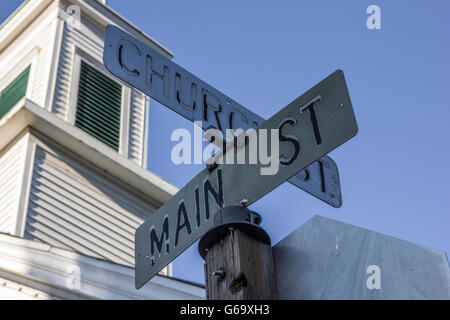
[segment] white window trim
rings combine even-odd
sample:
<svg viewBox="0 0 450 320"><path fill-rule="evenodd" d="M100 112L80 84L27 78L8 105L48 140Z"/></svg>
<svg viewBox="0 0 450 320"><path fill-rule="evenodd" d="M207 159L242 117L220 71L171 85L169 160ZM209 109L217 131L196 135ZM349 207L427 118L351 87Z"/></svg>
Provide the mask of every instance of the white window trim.
<svg viewBox="0 0 450 320"><path fill-rule="evenodd" d="M49 76L49 80L45 97L44 106L48 111L53 112L54 93L56 88L58 69L59 69L60 59L61 54L60 53L63 42L64 22L60 19L55 19L55 27L54 40L52 43L51 57L52 61Z"/></svg>
<svg viewBox="0 0 450 320"><path fill-rule="evenodd" d="M122 87L122 95L121 118L120 128L119 147L119 154L125 157L128 157L128 140L129 124L130 118L129 114L131 99L131 88L121 80L113 76L107 71L102 62L99 61L74 45L72 49L74 55L70 87L68 111L65 120L72 125L75 126L75 122L78 98L79 83L80 77L81 61L85 62L109 78L120 84Z"/></svg>
<svg viewBox="0 0 450 320"><path fill-rule="evenodd" d="M143 144L141 147L142 149L142 155L141 159L142 159L141 167L147 169L148 157L148 145L149 131L150 107L150 100L151 99L146 96L145 95L144 121L143 126L144 124L143 140L142 138Z"/></svg>

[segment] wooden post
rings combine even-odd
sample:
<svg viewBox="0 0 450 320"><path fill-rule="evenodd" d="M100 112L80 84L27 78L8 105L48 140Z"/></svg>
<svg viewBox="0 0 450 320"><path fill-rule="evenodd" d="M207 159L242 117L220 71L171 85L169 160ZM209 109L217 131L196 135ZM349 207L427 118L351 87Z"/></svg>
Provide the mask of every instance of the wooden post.
<svg viewBox="0 0 450 320"><path fill-rule="evenodd" d="M205 268L206 296L208 300L243 300L278 299L277 291L271 246L251 237L239 229L231 228L226 235L218 240L207 252L205 256Z"/></svg>

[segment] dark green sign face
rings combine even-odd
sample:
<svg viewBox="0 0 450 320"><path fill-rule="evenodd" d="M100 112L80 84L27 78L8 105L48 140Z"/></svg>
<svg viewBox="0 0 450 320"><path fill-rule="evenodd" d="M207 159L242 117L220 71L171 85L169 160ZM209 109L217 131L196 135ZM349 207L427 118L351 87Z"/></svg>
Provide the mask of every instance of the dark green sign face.
<svg viewBox="0 0 450 320"><path fill-rule="evenodd" d="M261 175L261 168L266 167L259 164L219 164L212 170L204 169L135 231L135 273L136 289L141 287L169 263L197 240L211 228L215 211L225 206L238 204L245 199L248 206L312 163L357 134L357 126L346 84L342 71L338 70L284 108L260 126L257 130L258 137L262 129L278 129L280 162L279 171L274 175ZM248 155L249 145L245 145L244 149Z"/></svg>

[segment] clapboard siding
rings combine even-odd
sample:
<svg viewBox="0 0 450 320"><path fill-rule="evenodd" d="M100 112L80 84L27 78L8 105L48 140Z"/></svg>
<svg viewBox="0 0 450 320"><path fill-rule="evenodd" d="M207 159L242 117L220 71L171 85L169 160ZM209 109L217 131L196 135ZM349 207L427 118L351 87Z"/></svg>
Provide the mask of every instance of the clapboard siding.
<svg viewBox="0 0 450 320"><path fill-rule="evenodd" d="M57 151L37 146L36 149L31 182L28 211L25 228L25 238L34 239L72 250L91 256L130 266L134 266L134 231L156 209L152 206L119 187L99 173L79 163L65 155Z"/></svg>
<svg viewBox="0 0 450 320"><path fill-rule="evenodd" d="M70 33L71 33L66 23L64 23L61 47L60 46L59 58L55 88L54 101L52 111L58 116L64 119L66 118L68 111L69 102L70 86L74 54L72 46L71 48L72 43Z"/></svg>
<svg viewBox="0 0 450 320"><path fill-rule="evenodd" d="M25 139L22 139L0 157L0 232L13 234L15 227L14 222L18 212L19 199L20 195L20 183L22 176L24 162L22 161L25 154L26 143Z"/></svg>
<svg viewBox="0 0 450 320"><path fill-rule="evenodd" d="M92 39L87 35L76 29L71 29L64 23L61 47L58 66L57 75L52 112L63 119L67 119L70 105L76 105L76 103L71 104L69 100L71 91L72 79L80 71L73 68L74 62L75 48L79 48L83 52L101 63L102 63L103 45L97 40ZM140 166L146 167L142 160L144 152L144 128L145 104L146 96L134 88L131 91L129 116L130 114L129 124L128 143L129 147L128 154L128 158Z"/></svg>

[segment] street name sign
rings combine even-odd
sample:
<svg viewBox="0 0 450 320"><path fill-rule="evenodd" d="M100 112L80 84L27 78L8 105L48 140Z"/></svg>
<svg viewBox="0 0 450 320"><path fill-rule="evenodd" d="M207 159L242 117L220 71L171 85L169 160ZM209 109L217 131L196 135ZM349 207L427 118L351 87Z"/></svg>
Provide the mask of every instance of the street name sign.
<svg viewBox="0 0 450 320"><path fill-rule="evenodd" d="M240 204L245 199L246 205L250 205L291 177L309 165L352 137L357 133L357 126L343 72L339 70L333 73L291 103L262 124L256 131L259 135L260 130L278 129L279 141L280 166L277 175L260 175L261 164L218 164L202 171L169 200L135 231L135 283L137 289L142 286L168 264L209 230L213 225L214 215L219 209L227 206ZM249 144L243 143L241 151L248 153Z"/></svg>
<svg viewBox="0 0 450 320"><path fill-rule="evenodd" d="M201 121L204 130L212 128L220 130L225 138L227 129L242 129L257 128L263 123L264 119L206 83L159 53L127 33L115 26L109 25L106 30L105 43L103 58L106 68L116 76L191 121ZM314 196L335 207L341 207L342 199L338 171L336 164L330 157L324 155L297 174L291 177L289 182ZM309 115L313 118L313 112Z"/></svg>

